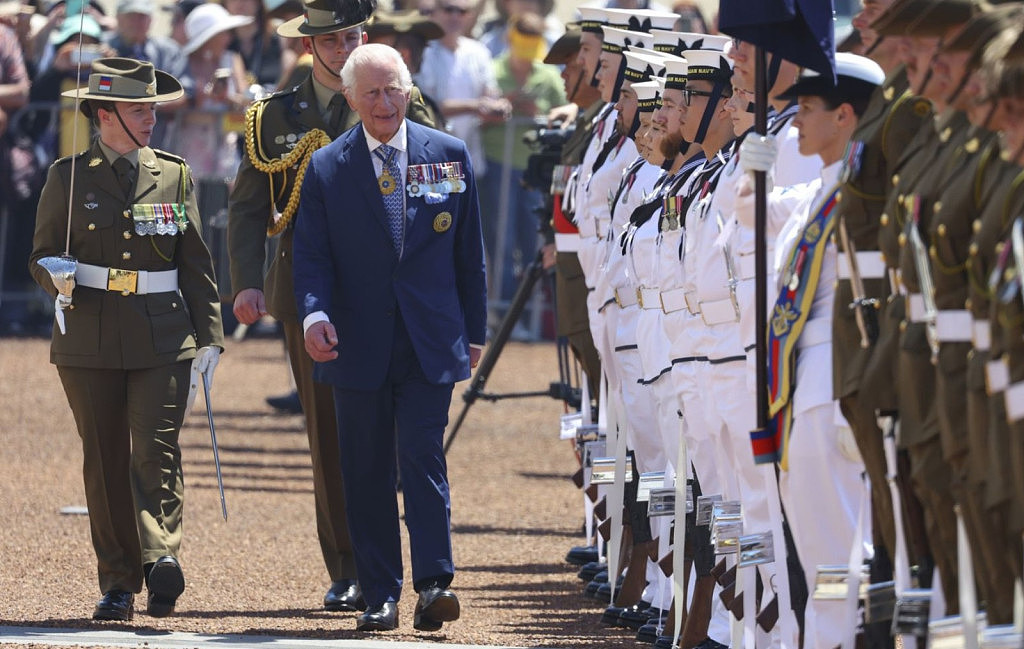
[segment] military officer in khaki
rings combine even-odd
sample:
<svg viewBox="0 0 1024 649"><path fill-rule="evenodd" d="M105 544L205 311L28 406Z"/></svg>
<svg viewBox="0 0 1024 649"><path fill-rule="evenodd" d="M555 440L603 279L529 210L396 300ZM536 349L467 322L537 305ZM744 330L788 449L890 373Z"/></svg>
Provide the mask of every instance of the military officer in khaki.
<svg viewBox="0 0 1024 649"><path fill-rule="evenodd" d="M35 280L57 300L57 320L50 349L82 439L85 491L102 596L94 609L94 619L132 620L135 594L148 584L148 614L159 617L171 614L185 584L178 557L182 534L183 484L179 432L198 372L210 383L224 341L212 259L201 235L201 225L190 171L183 159L147 146L156 120L155 103L174 100L184 94L178 80L146 63L120 57L95 60L87 87L63 93L81 98L81 109L100 133L88 151L53 163L40 199L30 265Z"/></svg>
<svg viewBox="0 0 1024 649"><path fill-rule="evenodd" d="M987 45L1000 43L996 36L1020 20L1021 8L1014 3L993 8L974 17L955 38L945 43L936 59L935 74L950 77L952 86L947 102L967 115L971 123L962 155L950 158L951 179L933 204L928 232L931 281L935 295L938 348L935 367L938 422L944 453L960 488L953 490L961 510L974 561L980 597L985 603L990 625L1012 622L1014 575L1006 570L1007 547L1001 517L992 517L984 501L989 460L985 433L970 424L968 397L968 354L972 346L972 316L966 305L968 282L966 264L974 221L1002 180L999 140L993 128L999 128L995 107L982 86L979 65Z"/></svg>
<svg viewBox="0 0 1024 649"><path fill-rule="evenodd" d="M875 407L862 398L864 368L878 335L879 308L887 299L889 292L878 244L879 221L884 205L892 168L913 135L931 114L931 104L909 92L905 67L899 63L897 51L898 38L875 29L876 18L891 30L899 23L906 24L908 2L867 1L853 23L871 52L870 56L887 74L885 81L875 92L851 139L860 151L844 183L837 209L847 236L837 237L839 268L833 315L833 388L843 414L853 431L871 483L876 558L893 557L896 540L892 499L886 481L886 463L881 432L876 422ZM854 293L854 276L859 280L858 293ZM852 306L858 300L860 316Z"/></svg>
<svg viewBox="0 0 1024 649"><path fill-rule="evenodd" d="M879 244L888 268L899 278L897 290L905 292L905 313L898 327L898 355L894 370L898 381L898 407L901 426L901 443L910 457L912 482L925 510L929 546L940 576L947 614L958 612L955 500L948 462L950 456L945 454L938 427L932 329L926 324L931 296L919 280L920 246L915 246L914 230L926 241L935 200L951 179L950 169L961 163L969 125L965 114L946 103L953 88L947 75L936 74L934 64L939 42L949 42L981 8L971 0L933 0L924 3L916 19L905 32L910 42L907 72L913 91L931 100L937 116L922 127L908 146L893 175L890 193L880 225Z"/></svg>
<svg viewBox="0 0 1024 649"><path fill-rule="evenodd" d="M304 0L304 14L278 26L279 36L301 39L313 61L311 73L298 85L252 104L246 115L245 149L229 201L228 222L228 246L235 314L239 321L249 325L269 313L283 324L291 368L305 416L312 460L318 537L326 566L332 583L324 598L324 608L333 611L352 611L366 609L356 581L355 564L347 527L332 391L330 387L313 381L313 363L304 348L304 338L293 295L292 260L293 219L297 211L302 177L312 153L358 122L358 115L350 109L341 93L340 71L352 50L366 42L363 26L373 13L374 3L364 0ZM410 119L432 126L422 102L413 97L408 108ZM264 278L267 238L278 236L275 256Z"/></svg>

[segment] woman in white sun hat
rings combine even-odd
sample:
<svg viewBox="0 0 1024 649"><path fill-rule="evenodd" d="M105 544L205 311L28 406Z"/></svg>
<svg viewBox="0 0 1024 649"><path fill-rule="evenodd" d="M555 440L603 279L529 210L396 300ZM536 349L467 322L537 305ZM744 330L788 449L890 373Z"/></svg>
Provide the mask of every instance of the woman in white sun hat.
<svg viewBox="0 0 1024 649"><path fill-rule="evenodd" d="M186 73L182 79L191 110L185 111L179 119L177 135L173 140L178 143L178 152L189 160L198 178L207 179L232 176L238 162L236 134L226 127L225 121L235 115L238 119L250 100L247 91L246 74L241 56L227 48L233 36L233 28L252 22L252 17L232 15L221 5L209 2L195 8L185 20L184 28L187 41L181 50L188 58Z"/></svg>

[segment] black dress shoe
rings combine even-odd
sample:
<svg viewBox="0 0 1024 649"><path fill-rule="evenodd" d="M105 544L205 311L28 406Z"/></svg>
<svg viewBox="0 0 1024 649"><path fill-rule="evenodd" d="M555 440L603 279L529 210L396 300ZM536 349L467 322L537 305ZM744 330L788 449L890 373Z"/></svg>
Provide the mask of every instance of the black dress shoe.
<svg viewBox="0 0 1024 649"><path fill-rule="evenodd" d="M369 608L357 618L356 631L389 631L398 628L398 614L397 603L389 601L375 607Z"/></svg>
<svg viewBox="0 0 1024 649"><path fill-rule="evenodd" d="M185 587L185 582L182 570L179 563L174 557L165 556L158 559L151 567L146 580L148 586L147 613L154 617L166 617L173 613L177 598L181 595Z"/></svg>
<svg viewBox="0 0 1024 649"><path fill-rule="evenodd" d="M348 579L334 581L324 597L324 610L335 612L346 612L365 611L367 606L360 588L356 580Z"/></svg>
<svg viewBox="0 0 1024 649"><path fill-rule="evenodd" d="M617 598L621 590L621 580L616 585L613 594L612 585L607 582L600 585L597 589L594 598L600 601L609 601L615 598Z"/></svg>
<svg viewBox="0 0 1024 649"><path fill-rule="evenodd" d="M131 621L133 617L134 605L134 593L120 590L111 590L104 594L102 598L97 602L92 616L94 620Z"/></svg>
<svg viewBox="0 0 1024 649"><path fill-rule="evenodd" d="M660 618L662 613L659 609L650 607L649 603L645 602L641 602L631 607L624 609L620 615L616 625L627 629L637 630L652 618Z"/></svg>
<svg viewBox="0 0 1024 649"><path fill-rule="evenodd" d="M607 607L604 611L601 618L601 624L608 626L616 626L618 619L624 608L612 605Z"/></svg>
<svg viewBox="0 0 1024 649"><path fill-rule="evenodd" d="M653 649L676 649L676 645L673 642L673 637L670 633L669 635L664 635L658 636L653 644Z"/></svg>
<svg viewBox="0 0 1024 649"><path fill-rule="evenodd" d="M651 620L638 629L636 637L637 641L649 644L652 644L656 642L660 634L665 630L663 624L655 623L655 620Z"/></svg>
<svg viewBox="0 0 1024 649"><path fill-rule="evenodd" d="M709 637L707 637L696 645L695 645L694 649L728 649L728 645L720 643Z"/></svg>
<svg viewBox="0 0 1024 649"><path fill-rule="evenodd" d="M581 567L577 574L578 578L586 582L588 582L594 578L594 576L600 572L607 570L607 564L598 562L589 562Z"/></svg>
<svg viewBox="0 0 1024 649"><path fill-rule="evenodd" d="M596 546L574 546L567 554L565 559L568 563L581 566L589 562L596 561L599 559L597 548Z"/></svg>
<svg viewBox="0 0 1024 649"><path fill-rule="evenodd" d="M414 611L414 629L422 631L437 631L442 627L444 622L450 622L460 618L460 605L458 599L452 591L436 586L432 586L420 590L419 599Z"/></svg>
<svg viewBox="0 0 1024 649"><path fill-rule="evenodd" d="M265 400L267 404L279 412L291 414L301 414L303 410L297 391L292 391L291 393L284 395L268 397Z"/></svg>

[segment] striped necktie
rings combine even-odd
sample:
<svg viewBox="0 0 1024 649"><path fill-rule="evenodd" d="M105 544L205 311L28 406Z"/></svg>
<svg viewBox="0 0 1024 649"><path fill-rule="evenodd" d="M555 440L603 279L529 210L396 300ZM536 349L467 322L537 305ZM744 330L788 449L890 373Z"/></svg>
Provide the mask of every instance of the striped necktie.
<svg viewBox="0 0 1024 649"><path fill-rule="evenodd" d="M405 217L404 212L404 195L400 189L401 183L401 175L397 159L397 149L386 144L382 144L375 149L374 154L382 161L382 172L378 178L378 182L384 204L389 230L391 234L396 253L401 254L403 241Z"/></svg>

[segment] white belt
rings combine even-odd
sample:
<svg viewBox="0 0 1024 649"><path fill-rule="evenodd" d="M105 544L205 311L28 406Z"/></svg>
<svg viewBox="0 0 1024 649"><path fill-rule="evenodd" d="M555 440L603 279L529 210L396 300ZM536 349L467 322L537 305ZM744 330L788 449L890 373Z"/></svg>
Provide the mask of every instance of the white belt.
<svg viewBox="0 0 1024 649"><path fill-rule="evenodd" d="M597 218L595 221L595 235L599 238L603 239L609 230L611 225L611 218Z"/></svg>
<svg viewBox="0 0 1024 649"><path fill-rule="evenodd" d="M736 264L735 271L737 280L745 280L755 278L757 273L756 260L756 255L751 254L749 255L740 255L735 258Z"/></svg>
<svg viewBox="0 0 1024 649"><path fill-rule="evenodd" d="M667 314L673 313L687 308L684 288L677 288L670 290L661 292L661 304L663 311Z"/></svg>
<svg viewBox="0 0 1024 649"><path fill-rule="evenodd" d="M880 251L861 251L855 253L860 279L880 279L886 277L886 266ZM837 256L837 271L838 279L851 279L851 272L848 253L839 252Z"/></svg>
<svg viewBox="0 0 1024 649"><path fill-rule="evenodd" d="M988 361L985 368L986 374L986 385L987 393L991 396L1006 390L1009 383L1009 373L1007 365L1000 359L998 360Z"/></svg>
<svg viewBox="0 0 1024 649"><path fill-rule="evenodd" d="M173 292L178 290L178 274L177 269L165 271L136 271L96 266L78 262L75 274L76 285L97 289L113 291L122 293L122 295Z"/></svg>
<svg viewBox="0 0 1024 649"><path fill-rule="evenodd" d="M936 334L940 342L971 342L973 325L971 314L968 310L939 310L936 315Z"/></svg>
<svg viewBox="0 0 1024 649"><path fill-rule="evenodd" d="M975 319L972 324L972 340L974 348L979 351L988 351L991 346L991 328L988 319Z"/></svg>
<svg viewBox="0 0 1024 649"><path fill-rule="evenodd" d="M739 322L739 317L736 306L732 299L726 299L711 301L703 301L699 303L700 312L703 320L706 325L711 326L731 322Z"/></svg>
<svg viewBox="0 0 1024 649"><path fill-rule="evenodd" d="M1012 424L1024 418L1024 381L1010 385L1006 388L1004 397L1008 423Z"/></svg>
<svg viewBox="0 0 1024 649"><path fill-rule="evenodd" d="M907 307L906 312L908 320L913 323L921 323L926 321L926 310L922 293L909 293L907 297Z"/></svg>
<svg viewBox="0 0 1024 649"><path fill-rule="evenodd" d="M614 289L614 299L620 308L624 308L638 304L638 299L637 291L629 287L622 287Z"/></svg>
<svg viewBox="0 0 1024 649"><path fill-rule="evenodd" d="M657 287L649 288L642 287L637 290L639 304L644 310L661 309L662 307L660 295L660 291Z"/></svg>
<svg viewBox="0 0 1024 649"><path fill-rule="evenodd" d="M597 226L595 220L583 218L577 225L579 232L579 236L583 238L595 238L597 235Z"/></svg>
<svg viewBox="0 0 1024 649"><path fill-rule="evenodd" d="M580 247L580 235L577 233L555 233L555 244L557 252L578 252Z"/></svg>
<svg viewBox="0 0 1024 649"><path fill-rule="evenodd" d="M693 315L699 315L701 311L701 306L694 291L686 291L684 294L684 298L688 311Z"/></svg>

